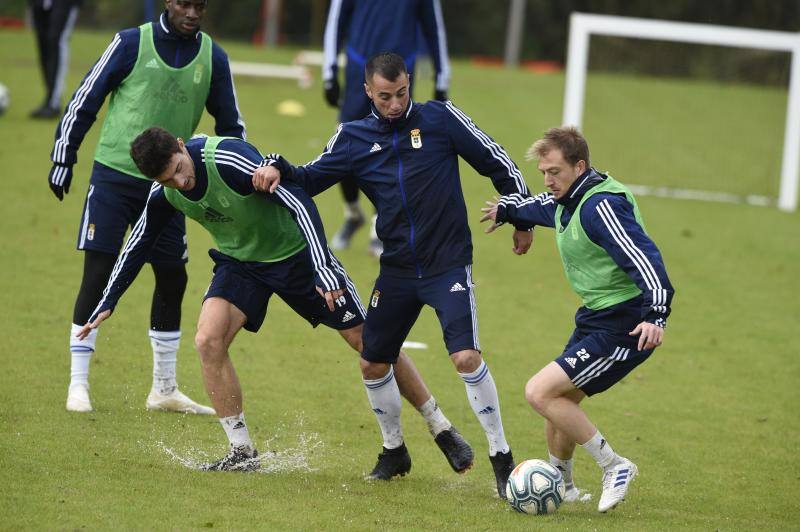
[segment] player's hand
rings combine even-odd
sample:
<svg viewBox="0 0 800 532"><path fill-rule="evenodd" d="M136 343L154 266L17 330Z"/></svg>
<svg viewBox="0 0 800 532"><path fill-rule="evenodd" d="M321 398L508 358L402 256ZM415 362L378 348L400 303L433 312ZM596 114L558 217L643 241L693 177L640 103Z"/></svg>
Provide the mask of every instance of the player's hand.
<svg viewBox="0 0 800 532"><path fill-rule="evenodd" d="M491 221L492 223L485 231L487 234L492 232L503 224L496 224L497 206L498 199L495 195L494 201L489 200L484 203L488 206L480 209L485 214L481 217L480 222Z"/></svg>
<svg viewBox="0 0 800 532"><path fill-rule="evenodd" d="M75 337L82 340L88 336L92 329L97 329L103 321L111 315L112 311L109 309L101 312L93 322L85 324L78 332Z"/></svg>
<svg viewBox="0 0 800 532"><path fill-rule="evenodd" d="M337 78L332 78L332 79L324 81L323 85L324 91L324 96L327 103L332 107L337 108L339 107L340 89L339 83Z"/></svg>
<svg viewBox="0 0 800 532"><path fill-rule="evenodd" d="M257 168L254 173L252 179L252 184L257 191L262 192L273 193L280 183L280 171L276 168L272 166L263 166Z"/></svg>
<svg viewBox="0 0 800 532"><path fill-rule="evenodd" d="M50 188L59 201L62 201L65 194L69 192L72 176L72 165L63 165L55 162L50 171L48 178Z"/></svg>
<svg viewBox="0 0 800 532"><path fill-rule="evenodd" d="M515 230L513 234L513 242L514 246L512 249L515 254L520 255L526 254L530 248L533 240L533 231Z"/></svg>
<svg viewBox="0 0 800 532"><path fill-rule="evenodd" d="M332 313L335 309L334 303L339 306L343 306L346 302L344 295L346 289L341 289L325 292L317 285L316 290L325 300L328 308Z"/></svg>
<svg viewBox="0 0 800 532"><path fill-rule="evenodd" d="M448 100L448 96L447 91L443 90L438 90L438 89L433 92L435 93L434 94L433 99L437 101L444 102Z"/></svg>
<svg viewBox="0 0 800 532"><path fill-rule="evenodd" d="M635 329L628 334L631 336L635 336L639 335L639 339L637 348L639 351L652 349L662 344L664 329L661 327L652 323L646 322L642 322L637 325Z"/></svg>

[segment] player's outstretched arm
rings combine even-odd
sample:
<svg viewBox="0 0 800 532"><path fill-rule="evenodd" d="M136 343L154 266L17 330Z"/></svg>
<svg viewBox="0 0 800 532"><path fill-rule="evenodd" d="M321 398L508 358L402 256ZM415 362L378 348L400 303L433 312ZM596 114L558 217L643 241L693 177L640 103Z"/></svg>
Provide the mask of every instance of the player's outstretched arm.
<svg viewBox="0 0 800 532"><path fill-rule="evenodd" d="M108 318L112 313L112 309L108 309L98 314L95 320L88 323L83 326L76 335L76 338L83 340L88 336L92 329L96 329L99 328L100 324Z"/></svg>
<svg viewBox="0 0 800 532"><path fill-rule="evenodd" d="M532 229L526 230L516 229L512 235L513 245L512 250L515 254L520 255L526 254L529 250L532 244L533 238L533 233ZM485 201L487 206L482 208L483 215L479 222L491 221L493 223L484 230L487 234L492 232L502 225L502 223L498 223L497 219L498 211L498 203L499 199L495 196L493 201Z"/></svg>

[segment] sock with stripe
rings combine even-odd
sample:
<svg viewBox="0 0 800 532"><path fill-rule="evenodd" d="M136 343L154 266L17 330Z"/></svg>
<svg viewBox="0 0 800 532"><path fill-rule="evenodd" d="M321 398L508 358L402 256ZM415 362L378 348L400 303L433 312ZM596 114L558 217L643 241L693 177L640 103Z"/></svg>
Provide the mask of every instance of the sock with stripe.
<svg viewBox="0 0 800 532"><path fill-rule="evenodd" d="M177 388L176 375L176 362L181 336L181 331L156 331L152 329L148 331L153 352L153 375L152 390L162 395L167 395L173 392Z"/></svg>
<svg viewBox="0 0 800 532"><path fill-rule="evenodd" d="M598 430L593 437L581 445L595 460L600 467L604 470L614 465L617 461L618 457L609 444Z"/></svg>
<svg viewBox="0 0 800 532"><path fill-rule="evenodd" d="M510 449L505 437L500 412L499 401L496 386L486 363L482 361L479 367L473 373L459 373L465 384L466 392L471 406L486 434L489 445L489 456L495 456L498 452L507 453Z"/></svg>
<svg viewBox="0 0 800 532"><path fill-rule="evenodd" d="M250 437L248 429L246 425L243 412L238 415L220 418L220 422L229 440L231 447L245 447L250 450L254 449L253 443Z"/></svg>
<svg viewBox="0 0 800 532"><path fill-rule="evenodd" d="M72 323L71 327L70 340L71 364L71 371L70 388L77 385L84 385L88 390L89 386L88 380L90 360L95 350L96 339L98 330L93 328L84 340L80 340L75 336L83 326Z"/></svg>
<svg viewBox="0 0 800 532"><path fill-rule="evenodd" d="M549 455L549 463L561 471L566 490L574 486L573 473L573 459L564 460L556 457L551 452Z"/></svg>
<svg viewBox="0 0 800 532"><path fill-rule="evenodd" d="M425 420L428 426L430 433L435 437L441 432L450 428L452 425L440 409L433 396L432 396L424 404L417 409Z"/></svg>
<svg viewBox="0 0 800 532"><path fill-rule="evenodd" d="M400 447L404 441L400 424L401 398L398 386L394 377L393 366L390 366L389 372L382 378L371 380L363 379L371 407L376 416L384 441L383 446L387 449L394 449Z"/></svg>

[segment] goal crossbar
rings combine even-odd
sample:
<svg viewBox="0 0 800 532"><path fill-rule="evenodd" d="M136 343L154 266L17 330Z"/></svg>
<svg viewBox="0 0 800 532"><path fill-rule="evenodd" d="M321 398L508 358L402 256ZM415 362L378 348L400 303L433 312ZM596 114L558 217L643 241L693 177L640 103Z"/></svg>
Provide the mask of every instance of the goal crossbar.
<svg viewBox="0 0 800 532"><path fill-rule="evenodd" d="M798 181L800 177L800 33L794 33L636 18L578 13L572 13L570 24L563 119L563 123L581 128L588 63L589 40L591 34L630 38L769 50L791 53L790 75L778 207L785 211L796 211L798 204Z"/></svg>

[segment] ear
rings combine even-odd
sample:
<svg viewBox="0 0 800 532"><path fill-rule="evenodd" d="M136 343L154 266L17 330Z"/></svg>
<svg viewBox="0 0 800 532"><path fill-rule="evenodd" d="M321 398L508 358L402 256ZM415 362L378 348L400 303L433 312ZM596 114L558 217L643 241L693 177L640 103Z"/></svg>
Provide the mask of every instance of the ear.
<svg viewBox="0 0 800 532"><path fill-rule="evenodd" d="M180 149L183 150L185 146L185 143L183 139L179 137L177 137L177 142L179 146Z"/></svg>
<svg viewBox="0 0 800 532"><path fill-rule="evenodd" d="M368 83L364 83L364 89L366 94L371 101L372 99L372 93L370 87Z"/></svg>
<svg viewBox="0 0 800 532"><path fill-rule="evenodd" d="M582 174L587 170L587 166L586 161L582 160L579 160L576 166L579 170L578 175Z"/></svg>

